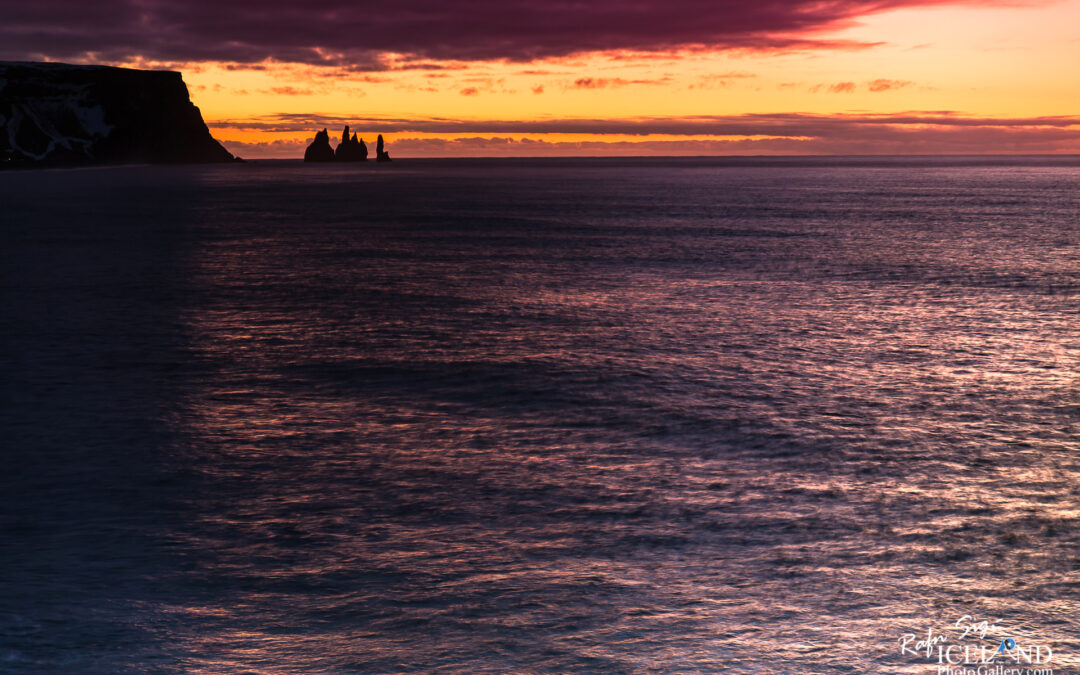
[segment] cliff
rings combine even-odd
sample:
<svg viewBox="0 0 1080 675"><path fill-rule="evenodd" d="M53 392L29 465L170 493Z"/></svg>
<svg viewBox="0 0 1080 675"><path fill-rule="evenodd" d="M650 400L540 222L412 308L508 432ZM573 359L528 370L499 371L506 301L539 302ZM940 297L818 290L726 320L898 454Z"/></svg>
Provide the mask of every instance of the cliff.
<svg viewBox="0 0 1080 675"><path fill-rule="evenodd" d="M128 163L202 163L238 161L212 137L197 108L191 103L186 85L179 72L138 70L98 66L80 66L52 63L0 62L0 168L39 166Z"/></svg>

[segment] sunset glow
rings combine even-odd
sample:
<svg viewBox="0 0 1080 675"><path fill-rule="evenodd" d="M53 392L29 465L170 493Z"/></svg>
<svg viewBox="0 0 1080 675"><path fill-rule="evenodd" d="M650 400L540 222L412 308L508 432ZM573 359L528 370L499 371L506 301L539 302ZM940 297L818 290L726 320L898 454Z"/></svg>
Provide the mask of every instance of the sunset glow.
<svg viewBox="0 0 1080 675"><path fill-rule="evenodd" d="M141 4L131 19L151 32L136 39L117 27L119 35L74 39L69 32L105 18L59 10L59 0L41 5L55 16L72 16L72 26L48 25L31 9L2 9L3 58L99 62L181 70L212 131L229 149L245 157L296 157L319 127L338 133L345 123L370 140L382 132L400 156L492 155L1030 153L1080 153L1080 77L1073 68L1080 45L1073 28L1080 23L1080 1L991 3L875 2L774 2L748 9L738 3L719 3L704 17L693 3L646 4L632 11L599 4L588 10L562 3L520 4L511 9L470 2L447 16L419 2L367 10L329 0L298 10L233 3L211 32L208 3L190 3L183 11L157 3ZM224 40L223 26L235 29L234 40Z"/></svg>

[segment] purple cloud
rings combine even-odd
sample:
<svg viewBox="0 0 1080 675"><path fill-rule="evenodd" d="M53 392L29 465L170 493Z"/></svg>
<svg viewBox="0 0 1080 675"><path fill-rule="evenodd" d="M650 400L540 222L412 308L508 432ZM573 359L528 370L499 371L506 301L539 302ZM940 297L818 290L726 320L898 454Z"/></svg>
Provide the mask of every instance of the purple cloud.
<svg viewBox="0 0 1080 675"><path fill-rule="evenodd" d="M563 0L437 0L401 0L391 4L337 0L311 0L302 4L287 0L101 0L36 0L0 3L0 58L120 61L142 59L165 62L218 61L253 64L268 59L289 62L343 66L358 70L379 70L391 67L386 54L399 54L437 69L438 61L503 59L521 61L592 51L662 51L676 48L781 49L860 46L821 38L820 32L849 25L859 17L895 8L947 4L988 4L977 0L764 0L750 3L743 0L642 0L631 4L617 0L596 0L586 3Z"/></svg>
<svg viewBox="0 0 1080 675"><path fill-rule="evenodd" d="M249 121L231 120L210 123L229 149L245 157L298 156L290 150L307 142L295 140L253 144L235 143L227 139L230 128L296 135L325 127L340 128L347 124L362 135L395 134L394 147L401 154L414 156L479 155L614 155L837 154L900 154L1075 153L1080 151L1080 117L985 118L969 117L944 110L883 115L839 115L773 114L726 116L624 119L560 119L514 121L431 118L348 118L320 115L276 115ZM594 138L580 141L547 141L545 134L585 134ZM640 137L633 140L604 138L616 135ZM407 134L426 134L430 136L409 138ZM451 134L469 137L438 137Z"/></svg>
<svg viewBox="0 0 1080 675"><path fill-rule="evenodd" d="M383 133L477 134L546 134L550 133L604 135L753 136L836 138L862 130L874 129L906 133L914 128L938 127L943 129L969 127L1005 130L1056 130L1073 137L1080 133L1080 117L1064 116L1009 118L972 117L949 111L921 111L896 114L822 115L795 113L755 114L720 116L647 117L606 119L566 118L531 120L463 120L435 117L398 118L394 117L347 117L317 114L278 113L249 119L209 121L210 128L254 130L275 133L304 133L326 127L337 128L349 125L357 129L365 128L376 129Z"/></svg>
<svg viewBox="0 0 1080 675"><path fill-rule="evenodd" d="M476 156L649 156L794 155L1016 154L1071 153L1061 161L1069 161L1071 166L1080 166L1080 161L1073 156L1080 147L1080 131L1065 135L1041 129L999 130L974 128L898 134L872 132L845 138L821 139L773 138L739 139L610 141L598 140L572 141L552 141L541 138L476 137L456 138L434 137L402 137L389 139L391 150L400 157ZM248 143L227 140L223 142L230 151L249 159L277 157L300 158L309 140Z"/></svg>

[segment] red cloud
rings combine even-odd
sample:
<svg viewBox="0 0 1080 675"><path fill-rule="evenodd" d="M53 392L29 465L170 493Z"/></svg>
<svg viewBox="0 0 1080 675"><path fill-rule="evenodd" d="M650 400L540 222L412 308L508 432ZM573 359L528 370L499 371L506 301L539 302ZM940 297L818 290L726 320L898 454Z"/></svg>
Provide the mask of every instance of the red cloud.
<svg viewBox="0 0 1080 675"><path fill-rule="evenodd" d="M572 88L585 89L613 88L634 85L654 85L668 83L671 79L666 77L664 78L647 80L643 79L629 80L621 78L579 78L573 82Z"/></svg>
<svg viewBox="0 0 1080 675"><path fill-rule="evenodd" d="M268 60L342 66L360 70L379 70L414 63L421 67L440 68L440 62L500 59L521 61L593 51L655 52L683 48L782 50L859 45L822 38L823 32L846 27L862 16L903 7L957 4L987 5L981 0L719 0L703 3L698 0L595 0L585 3L555 3L545 0L445 0L402 0L377 6L348 0L312 0L301 4L288 0L187 0L180 2L161 0L36 0L0 3L0 58L16 59L37 58L108 61L214 61L255 64Z"/></svg>
<svg viewBox="0 0 1080 675"><path fill-rule="evenodd" d="M852 82L841 82L830 86L829 91L833 93L854 93L856 85Z"/></svg>
<svg viewBox="0 0 1080 675"><path fill-rule="evenodd" d="M282 87L275 87L265 90L259 90L263 93L286 96L304 96L313 95L315 92L311 89L301 89L289 86Z"/></svg>
<svg viewBox="0 0 1080 675"><path fill-rule="evenodd" d="M279 113L251 119L209 121L209 127L254 130L276 133L294 133L349 125L357 129L365 128L378 129L383 133L513 134L584 134L728 136L767 136L840 138L856 129L883 128L897 130L934 127L943 128L972 127L1006 130L1030 129L1062 131L1070 136L1080 133L1080 117L1060 116L1020 118L990 118L970 117L949 111L923 111L885 115L819 115L795 113L601 119L493 120L460 120L436 117L405 118L383 117L345 117L316 114Z"/></svg>
<svg viewBox="0 0 1080 675"><path fill-rule="evenodd" d="M869 91L874 92L881 92L890 90L899 89L909 86L914 83L909 81L905 81L885 79L877 79L868 84Z"/></svg>

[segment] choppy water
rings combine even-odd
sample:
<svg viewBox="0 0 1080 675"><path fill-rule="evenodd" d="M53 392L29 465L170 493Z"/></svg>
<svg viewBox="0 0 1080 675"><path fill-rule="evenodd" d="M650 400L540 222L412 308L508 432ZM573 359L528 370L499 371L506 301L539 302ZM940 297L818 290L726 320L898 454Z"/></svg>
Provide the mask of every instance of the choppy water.
<svg viewBox="0 0 1080 675"><path fill-rule="evenodd" d="M1080 670L1080 158L1007 160L817 160L401 161L389 166L317 167L271 162L216 168L135 168L0 174L0 409L4 465L0 478L0 672L386 673L393 672L937 672L936 663L900 653L901 634L943 629L965 614L1001 624L986 638L1052 646L1055 673Z"/></svg>

